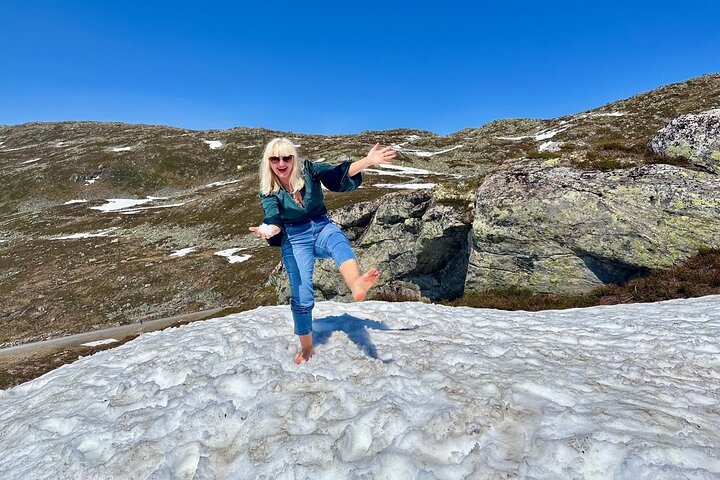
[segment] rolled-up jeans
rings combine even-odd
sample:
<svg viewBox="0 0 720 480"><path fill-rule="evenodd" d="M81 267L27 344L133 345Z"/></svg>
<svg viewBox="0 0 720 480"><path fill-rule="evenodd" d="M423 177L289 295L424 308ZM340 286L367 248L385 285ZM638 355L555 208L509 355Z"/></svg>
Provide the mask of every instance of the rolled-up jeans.
<svg viewBox="0 0 720 480"><path fill-rule="evenodd" d="M285 237L282 244L282 258L284 266L288 274L291 290L291 300L290 304L294 322L294 334L302 336L312 332L312 312L314 305L314 298L313 275L315 258L333 258L338 268L345 261L356 258L347 238L339 228L324 214L303 222L285 225Z"/></svg>

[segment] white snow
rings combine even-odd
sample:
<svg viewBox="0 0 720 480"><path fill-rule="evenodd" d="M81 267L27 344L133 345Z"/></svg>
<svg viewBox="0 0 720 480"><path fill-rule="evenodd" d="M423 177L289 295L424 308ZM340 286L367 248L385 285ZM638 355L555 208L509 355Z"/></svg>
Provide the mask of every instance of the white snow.
<svg viewBox="0 0 720 480"><path fill-rule="evenodd" d="M267 235L272 234L273 230L271 226L267 224L263 223L259 225L258 230L259 233Z"/></svg>
<svg viewBox="0 0 720 480"><path fill-rule="evenodd" d="M384 188L407 189L427 189L434 188L435 183L403 183L401 184L378 184L372 185L375 187Z"/></svg>
<svg viewBox="0 0 720 480"><path fill-rule="evenodd" d="M128 152L134 148L132 147L114 147L109 150L112 152Z"/></svg>
<svg viewBox="0 0 720 480"><path fill-rule="evenodd" d="M550 141L548 141L543 143L538 147L538 151L542 152L543 151L555 152L560 150L561 145L562 147L562 142Z"/></svg>
<svg viewBox="0 0 720 480"><path fill-rule="evenodd" d="M386 170L390 170L395 171L400 174L411 175L439 175L435 172L433 172L423 169L392 164L380 164L378 166L381 170L372 169L365 169L365 171L369 171L378 172L385 175L392 175L396 172L383 172L382 170Z"/></svg>
<svg viewBox="0 0 720 480"><path fill-rule="evenodd" d="M147 210L165 208L170 208L184 205L186 202L162 205L157 205L145 207L138 207L141 205L158 200L166 200L168 197L157 197L149 196L144 199L107 199L106 204L89 208L99 210L105 213L134 214Z"/></svg>
<svg viewBox="0 0 720 480"><path fill-rule="evenodd" d="M548 140L558 134L570 128L573 125L567 121L561 121L559 127L554 129L546 130L541 131L534 135L529 135L510 137L494 137L497 139L502 140L515 141L519 141L525 139L534 139L535 141L539 141Z"/></svg>
<svg viewBox="0 0 720 480"><path fill-rule="evenodd" d="M189 247L177 250L170 254L171 257L181 257L193 252L197 250L197 247L193 246L194 247Z"/></svg>
<svg viewBox="0 0 720 480"><path fill-rule="evenodd" d="M81 199L74 199L66 202L62 205L78 204L79 203L87 203L88 201L89 200Z"/></svg>
<svg viewBox="0 0 720 480"><path fill-rule="evenodd" d="M89 208L99 210L106 213L115 212L147 203L152 201L151 197L144 199L107 199L107 203L103 205Z"/></svg>
<svg viewBox="0 0 720 480"><path fill-rule="evenodd" d="M624 116L627 112L614 111L612 112L606 112L590 113L586 115L590 116L594 116L601 117L605 116L614 117Z"/></svg>
<svg viewBox="0 0 720 480"><path fill-rule="evenodd" d="M36 158L28 160L21 162L21 165L30 164L30 163L34 163L41 160L41 158L39 157L37 158Z"/></svg>
<svg viewBox="0 0 720 480"><path fill-rule="evenodd" d="M222 186L237 183L241 180L226 180L224 181L220 181L211 183L206 185L206 187L211 187Z"/></svg>
<svg viewBox="0 0 720 480"><path fill-rule="evenodd" d="M98 237L105 237L109 236L115 230L117 230L117 227L110 228L93 232L85 232L68 235L65 236L53 237L52 240L82 239Z"/></svg>
<svg viewBox="0 0 720 480"><path fill-rule="evenodd" d="M0 470L5 478L391 478L458 478L717 479L720 475L720 346L720 296L657 303L526 313L409 303L364 302L355 304L317 303L314 326L317 355L301 367L291 362L298 347L288 306L267 307L145 335L121 346L87 357L0 394Z"/></svg>
<svg viewBox="0 0 720 480"><path fill-rule="evenodd" d="M127 209L119 211L117 213L125 215L135 214L144 211L157 209L170 208L181 206L187 202L182 202L180 203L169 204L161 205L157 205L145 207L140 207Z"/></svg>
<svg viewBox="0 0 720 480"><path fill-rule="evenodd" d="M81 344L81 346L93 347L98 346L114 343L118 342L117 341L116 339L110 338L111 339L107 339L91 342Z"/></svg>
<svg viewBox="0 0 720 480"><path fill-rule="evenodd" d="M252 257L249 255L242 255L236 256L235 253L239 251L244 250L244 248L233 248L224 250L213 253L214 255L226 257L230 263L240 263L245 261Z"/></svg>
<svg viewBox="0 0 720 480"><path fill-rule="evenodd" d="M411 154L421 157L429 157L449 152L463 147L463 144L458 145L442 150L436 152L432 152L415 150L410 150L403 148L401 144L392 145L396 148L395 149L404 153Z"/></svg>
<svg viewBox="0 0 720 480"><path fill-rule="evenodd" d="M222 141L216 140L202 140L208 145L210 149L218 149L222 147L223 145Z"/></svg>

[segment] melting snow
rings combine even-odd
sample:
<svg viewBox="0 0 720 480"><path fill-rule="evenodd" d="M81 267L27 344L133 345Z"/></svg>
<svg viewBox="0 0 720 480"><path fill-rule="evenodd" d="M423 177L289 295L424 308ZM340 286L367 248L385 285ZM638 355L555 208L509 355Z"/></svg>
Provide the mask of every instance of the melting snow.
<svg viewBox="0 0 720 480"><path fill-rule="evenodd" d="M378 184L372 185L375 187L384 188L407 189L428 189L432 188L437 184L433 183L407 183L403 184Z"/></svg>
<svg viewBox="0 0 720 480"><path fill-rule="evenodd" d="M188 247L183 249L177 250L170 254L171 257L181 257L193 252L197 250L197 247L193 246L194 247Z"/></svg>
<svg viewBox="0 0 720 480"><path fill-rule="evenodd" d="M130 151L134 148L131 146L127 146L123 147L114 147L110 149L113 152L119 152Z"/></svg>
<svg viewBox="0 0 720 480"><path fill-rule="evenodd" d="M81 344L81 346L93 347L98 346L114 343L116 343L118 340L111 338L107 339L91 342Z"/></svg>
<svg viewBox="0 0 720 480"><path fill-rule="evenodd" d="M449 152L463 147L463 145L458 145L439 151L435 152L431 152L414 150L410 150L402 148L399 144L395 146L398 151L402 151L403 153L412 154L421 157L429 157Z"/></svg>
<svg viewBox="0 0 720 480"><path fill-rule="evenodd" d="M541 144L538 149L540 152L545 151L554 152L560 150L562 143L563 142L548 141Z"/></svg>
<svg viewBox="0 0 720 480"><path fill-rule="evenodd" d="M33 163L41 160L41 158L39 157L37 158L36 158L24 161L25 162L21 162L22 165L27 164Z"/></svg>
<svg viewBox="0 0 720 480"><path fill-rule="evenodd" d="M143 335L119 347L89 356L0 394L0 470L5 478L264 478L576 478L716 479L720 474L720 416L717 393L720 389L720 296L652 304L624 305L532 313L441 306L410 302L317 303L313 327L317 355L299 367L292 363L297 343L288 306L268 307Z"/></svg>
<svg viewBox="0 0 720 480"><path fill-rule="evenodd" d="M593 113L586 114L589 116L596 116L600 117L604 116L615 117L623 116L627 113L626 112L615 111L611 112L607 112Z"/></svg>
<svg viewBox="0 0 720 480"><path fill-rule="evenodd" d="M202 140L208 145L210 149L218 149L222 147L223 145L222 141L216 140Z"/></svg>
<svg viewBox="0 0 720 480"><path fill-rule="evenodd" d="M110 212L114 212L150 202L153 199L149 198L144 199L107 199L107 203L103 205L89 208L99 210L107 213Z"/></svg>
<svg viewBox="0 0 720 480"><path fill-rule="evenodd" d="M220 181L211 183L206 185L206 187L210 187L221 186L232 184L239 182L241 180L228 180L224 181Z"/></svg>
<svg viewBox="0 0 720 480"><path fill-rule="evenodd" d="M64 203L63 205L67 205L81 203L87 203L88 201L89 200L81 199L73 199L75 200L70 200Z"/></svg>
<svg viewBox="0 0 720 480"><path fill-rule="evenodd" d="M244 250L244 248L231 248L233 249L228 249L216 252L215 251L215 255L226 257L230 263L240 263L245 261L252 257L249 255L243 255L237 256L233 254L239 251Z"/></svg>
<svg viewBox="0 0 720 480"><path fill-rule="evenodd" d="M117 229L116 227L107 229L101 230L94 232L86 232L73 234L65 236L55 237L51 238L54 240L79 239L91 238L96 237L105 237L109 236L113 231Z"/></svg>

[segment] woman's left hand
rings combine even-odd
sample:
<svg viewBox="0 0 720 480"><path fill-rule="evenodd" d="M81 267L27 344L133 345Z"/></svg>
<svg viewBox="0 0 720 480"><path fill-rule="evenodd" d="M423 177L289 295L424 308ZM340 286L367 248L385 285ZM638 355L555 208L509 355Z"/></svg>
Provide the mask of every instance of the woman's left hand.
<svg viewBox="0 0 720 480"><path fill-rule="evenodd" d="M382 147L377 142L371 149L366 157L369 165L367 166L374 166L382 164L388 164L397 156L397 152L392 146Z"/></svg>

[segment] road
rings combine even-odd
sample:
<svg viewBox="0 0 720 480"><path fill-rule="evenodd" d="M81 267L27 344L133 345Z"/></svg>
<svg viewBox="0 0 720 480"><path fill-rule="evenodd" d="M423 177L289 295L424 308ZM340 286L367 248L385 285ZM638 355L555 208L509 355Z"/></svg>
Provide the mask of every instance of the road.
<svg viewBox="0 0 720 480"><path fill-rule="evenodd" d="M159 330L178 323L210 318L226 308L217 308L208 310L178 315L170 317L114 327L57 338L44 341L36 342L0 349L0 361L38 354L48 354L77 347L85 343L113 338L119 340L141 333Z"/></svg>

